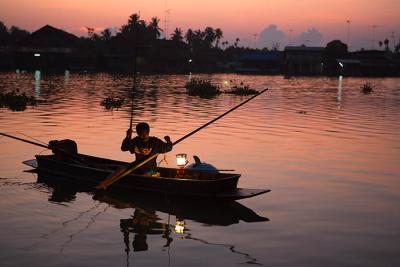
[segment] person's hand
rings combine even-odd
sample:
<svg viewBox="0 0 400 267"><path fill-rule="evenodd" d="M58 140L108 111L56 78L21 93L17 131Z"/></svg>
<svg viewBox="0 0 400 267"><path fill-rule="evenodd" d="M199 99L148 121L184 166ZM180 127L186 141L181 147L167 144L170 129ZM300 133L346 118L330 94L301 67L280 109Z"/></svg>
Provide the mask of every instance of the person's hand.
<svg viewBox="0 0 400 267"><path fill-rule="evenodd" d="M128 137L131 137L132 135L132 130L133 129L129 128L126 133L127 138Z"/></svg>
<svg viewBox="0 0 400 267"><path fill-rule="evenodd" d="M167 143L172 143L170 137L169 136L165 136L164 138Z"/></svg>

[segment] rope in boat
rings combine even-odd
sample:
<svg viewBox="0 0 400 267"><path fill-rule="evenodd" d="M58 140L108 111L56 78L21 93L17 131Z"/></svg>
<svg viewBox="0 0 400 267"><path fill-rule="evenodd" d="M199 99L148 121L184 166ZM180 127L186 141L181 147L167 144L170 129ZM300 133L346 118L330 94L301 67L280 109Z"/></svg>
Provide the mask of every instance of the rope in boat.
<svg viewBox="0 0 400 267"><path fill-rule="evenodd" d="M36 141L45 145L48 146L48 144L42 141L31 136L29 136L21 132L17 131L15 132L19 134L20 134L26 137Z"/></svg>

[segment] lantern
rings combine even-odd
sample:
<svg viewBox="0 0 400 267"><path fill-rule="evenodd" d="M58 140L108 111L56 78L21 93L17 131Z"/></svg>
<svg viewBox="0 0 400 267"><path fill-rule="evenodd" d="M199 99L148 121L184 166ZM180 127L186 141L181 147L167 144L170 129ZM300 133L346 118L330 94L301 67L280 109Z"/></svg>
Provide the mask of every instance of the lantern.
<svg viewBox="0 0 400 267"><path fill-rule="evenodd" d="M177 165L179 168L183 168L188 162L187 158L187 154L181 153L176 155Z"/></svg>
<svg viewBox="0 0 400 267"><path fill-rule="evenodd" d="M176 220L175 227L175 233L179 234L183 234L185 229L185 221L177 218Z"/></svg>

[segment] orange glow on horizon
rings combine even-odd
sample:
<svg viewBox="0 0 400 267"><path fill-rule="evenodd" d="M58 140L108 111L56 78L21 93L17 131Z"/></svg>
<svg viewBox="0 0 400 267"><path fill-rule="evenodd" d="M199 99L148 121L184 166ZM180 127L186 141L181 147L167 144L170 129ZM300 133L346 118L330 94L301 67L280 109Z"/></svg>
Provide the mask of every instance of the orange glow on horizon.
<svg viewBox="0 0 400 267"><path fill-rule="evenodd" d="M160 20L160 27L165 29L166 10L170 10L167 19L167 29L169 34L178 26L185 32L188 28L197 29L203 29L208 26L222 29L224 33L224 38L232 41L237 37L250 40L254 34L258 34L271 24L277 25L278 30L288 34L289 29L293 31L293 35L298 35L312 28L318 29L323 35L325 41L339 38L343 39L346 34L346 20L351 20L351 31L353 38L371 39L371 25L379 25L376 29L376 40L389 37L390 33L400 28L400 22L398 18L400 14L400 2L396 0L374 0L366 2L362 0L348 0L345 7L343 1L327 0L323 1L315 0L294 1L290 0L275 1L255 0L250 1L242 0L229 1L225 0L212 1L206 0L196 2L192 1L172 0L160 0L148 2L143 0L131 1L124 0L116 1L103 0L99 1L89 0L84 2L76 0L63 0L59 1L41 0L33 2L25 0L18 0L12 1L0 0L0 18L9 27L13 25L29 30L34 31L47 24L63 29L79 36L86 35L86 26L101 30L109 27L117 29L127 22L129 15L140 12L142 18L148 22L152 17L157 16Z"/></svg>

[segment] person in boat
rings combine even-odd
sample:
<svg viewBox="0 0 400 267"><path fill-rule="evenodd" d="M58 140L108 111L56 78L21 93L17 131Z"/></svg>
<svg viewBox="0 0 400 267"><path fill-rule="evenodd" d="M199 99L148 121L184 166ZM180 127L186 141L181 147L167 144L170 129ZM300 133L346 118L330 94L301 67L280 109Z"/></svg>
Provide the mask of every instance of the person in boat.
<svg viewBox="0 0 400 267"><path fill-rule="evenodd" d="M150 132L150 125L144 122L141 122L136 125L136 130L137 136L132 139L132 130L128 128L126 136L122 142L121 147L121 151L128 151L135 154L135 162L133 162L134 165L142 162L151 156L157 153L166 153L172 150L172 143L169 136L164 137L165 142L158 138L157 137L149 136ZM144 174L153 175L157 168L157 162L155 157L135 171L135 173L140 174Z"/></svg>

